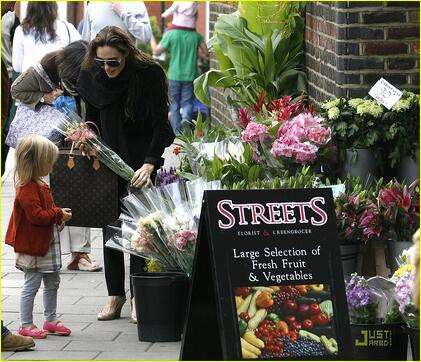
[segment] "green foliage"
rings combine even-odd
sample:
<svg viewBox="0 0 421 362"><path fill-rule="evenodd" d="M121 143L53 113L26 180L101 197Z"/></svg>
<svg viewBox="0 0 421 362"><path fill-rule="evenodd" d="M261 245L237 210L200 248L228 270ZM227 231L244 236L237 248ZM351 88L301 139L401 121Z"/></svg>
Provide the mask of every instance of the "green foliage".
<svg viewBox="0 0 421 362"><path fill-rule="evenodd" d="M247 21L236 13L225 15L220 15L215 25L214 37L209 41L209 45L213 47L220 65L220 70L211 70L196 79L194 83L196 97L206 105L210 106L209 91L210 86L230 89L235 95L235 99L230 100L237 106L253 106L260 93L264 92L267 100L277 99L286 94L295 96L306 90L306 76L301 66L304 22L300 12L295 12L292 16L295 31L285 30L286 24L281 22L275 26L271 26L270 32L259 35L247 29ZM292 21L288 21L288 27L291 26ZM248 8L248 4L243 6Z"/></svg>
<svg viewBox="0 0 421 362"><path fill-rule="evenodd" d="M294 173L286 169L281 176L269 177L261 172L261 177L252 182L246 181L234 182L230 188L229 185L224 185L228 188L236 190L245 189L284 189L307 188L311 188L315 187L320 183L316 174L312 172L311 168L305 165Z"/></svg>
<svg viewBox="0 0 421 362"><path fill-rule="evenodd" d="M225 160L215 157L211 161L204 159L205 167L205 176L208 181L213 180L221 180L222 186L229 188L235 184L241 185L245 188L254 183L262 177L262 171L260 166L254 160L251 154L250 146L246 143L244 154L244 161L241 162L232 157Z"/></svg>
<svg viewBox="0 0 421 362"><path fill-rule="evenodd" d="M236 130L234 129L228 128L220 124L212 124L210 118L204 119L200 111L197 118L197 119L192 121L191 126L180 130L177 134L177 139L174 143L184 148L190 145L195 142L214 142L218 140L222 140L227 138L230 136L235 134Z"/></svg>
<svg viewBox="0 0 421 362"><path fill-rule="evenodd" d="M259 2L249 1L240 1L238 6L240 14L240 16L246 20L248 29L260 36L271 33L274 30L279 30L284 37L289 37L296 29L296 19L301 16L305 7L305 2L270 1Z"/></svg>

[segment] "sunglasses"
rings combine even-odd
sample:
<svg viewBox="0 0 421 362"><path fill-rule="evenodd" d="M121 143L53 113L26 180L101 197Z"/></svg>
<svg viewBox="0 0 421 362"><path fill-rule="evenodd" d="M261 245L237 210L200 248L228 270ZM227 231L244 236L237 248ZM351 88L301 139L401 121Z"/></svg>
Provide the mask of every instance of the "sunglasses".
<svg viewBox="0 0 421 362"><path fill-rule="evenodd" d="M121 62L122 61L116 60L106 60L95 58L95 62L98 66L102 67L106 67L104 66L107 65L110 67L116 67L120 66Z"/></svg>

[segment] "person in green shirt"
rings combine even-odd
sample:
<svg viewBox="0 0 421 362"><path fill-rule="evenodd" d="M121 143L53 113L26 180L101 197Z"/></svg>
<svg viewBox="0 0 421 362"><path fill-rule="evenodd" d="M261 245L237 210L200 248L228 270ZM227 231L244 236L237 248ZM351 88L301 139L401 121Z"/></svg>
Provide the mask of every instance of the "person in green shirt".
<svg viewBox="0 0 421 362"><path fill-rule="evenodd" d="M153 53L156 57L165 51L169 51L171 56L168 73L169 85L169 94L171 118L171 124L174 132L180 131L181 127L187 124L191 121L192 116L194 96L193 89L193 82L196 77L198 52L199 48L207 56L207 48L202 36L194 30L174 29L166 32L158 46L152 36L151 45Z"/></svg>

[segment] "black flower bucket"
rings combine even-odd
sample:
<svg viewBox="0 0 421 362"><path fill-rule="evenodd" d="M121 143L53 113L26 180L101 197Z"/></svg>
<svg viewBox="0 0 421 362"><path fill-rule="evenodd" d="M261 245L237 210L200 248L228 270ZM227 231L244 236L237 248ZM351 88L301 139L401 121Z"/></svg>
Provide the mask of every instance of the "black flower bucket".
<svg viewBox="0 0 421 362"><path fill-rule="evenodd" d="M189 282L189 278L185 273L177 272L167 272L163 273L138 273L130 275L133 288L136 308L138 332L139 341L154 342L167 342L180 341L186 313Z"/></svg>

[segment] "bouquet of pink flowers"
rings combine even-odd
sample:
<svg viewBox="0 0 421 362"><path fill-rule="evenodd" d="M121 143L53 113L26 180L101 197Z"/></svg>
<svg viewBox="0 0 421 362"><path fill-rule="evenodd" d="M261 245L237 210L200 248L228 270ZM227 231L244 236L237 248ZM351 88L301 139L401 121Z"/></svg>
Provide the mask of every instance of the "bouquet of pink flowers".
<svg viewBox="0 0 421 362"><path fill-rule="evenodd" d="M84 144L87 153L95 157L119 176L129 182L134 176L134 170L123 161L121 157L117 154L99 138L85 122L74 112L67 109L62 113L60 118L55 121L51 126L58 131L74 144L79 143Z"/></svg>
<svg viewBox="0 0 421 362"><path fill-rule="evenodd" d="M263 104L261 98L253 109L239 109L239 124L244 129L241 134L243 142L249 143L253 150L254 157L262 164L266 164L276 170L281 170L292 164L307 165L315 162L321 149L329 143L331 138L330 128L325 126L324 119L313 113L313 107L307 110L301 98L297 103L291 104L291 97L285 97Z"/></svg>
<svg viewBox="0 0 421 362"><path fill-rule="evenodd" d="M197 235L199 218L196 213L202 202L203 189L215 188L214 183L193 183L186 187L184 181L176 180L175 182L157 187L151 187L139 193L129 195L121 200L126 210L119 218L121 226L109 226L110 234L105 246L142 257L148 260L153 260L164 270L181 270L188 274L192 271ZM194 199L189 199L187 195L195 195Z"/></svg>

